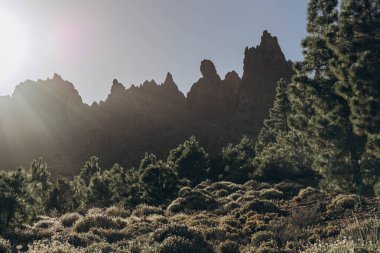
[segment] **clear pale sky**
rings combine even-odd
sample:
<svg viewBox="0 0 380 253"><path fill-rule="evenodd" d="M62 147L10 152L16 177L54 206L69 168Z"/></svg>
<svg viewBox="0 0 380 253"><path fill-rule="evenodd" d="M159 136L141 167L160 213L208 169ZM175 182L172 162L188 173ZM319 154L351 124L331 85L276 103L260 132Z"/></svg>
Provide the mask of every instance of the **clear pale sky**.
<svg viewBox="0 0 380 253"><path fill-rule="evenodd" d="M115 77L127 87L133 84L139 84L148 79L153 79L159 83L163 82L167 72L171 72L180 89L186 94L192 84L200 78L199 64L202 59L210 59L215 63L218 73L222 78L230 69L242 74L244 48L255 46L260 42L260 36L265 29L277 36L286 58L297 61L302 58L300 42L305 35L306 9L307 0L190 0L67 0L63 1L47 0L0 0L0 10L11 16L22 29L25 49L22 56L12 70L7 69L6 73L0 69L0 95L12 94L14 87L19 83L27 79L33 80L50 78L57 72L64 79L72 82L86 103L90 103L104 99L110 91L112 81ZM0 29L2 39L6 34ZM3 58L3 62L10 60Z"/></svg>

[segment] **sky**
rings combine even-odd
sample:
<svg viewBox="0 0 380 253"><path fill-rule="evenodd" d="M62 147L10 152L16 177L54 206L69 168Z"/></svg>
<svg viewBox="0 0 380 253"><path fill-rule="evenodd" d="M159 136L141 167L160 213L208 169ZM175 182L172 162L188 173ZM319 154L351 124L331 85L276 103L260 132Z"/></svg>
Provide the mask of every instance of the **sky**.
<svg viewBox="0 0 380 253"><path fill-rule="evenodd" d="M302 59L300 43L305 34L307 0L129 0L64 0L0 0L0 39L9 38L8 42L0 40L0 95L10 95L17 84L28 79L34 80L52 78L54 73L60 74L62 78L73 83L85 102L90 104L94 101L104 100L109 93L114 78L128 87L132 84L138 85L146 80L154 79L158 84L163 82L167 72L171 73L180 90L186 94L193 83L201 77L199 69L200 63L203 59L209 59L213 61L220 76L223 77L228 72L235 69L241 77L243 65L244 49L259 44L263 30L267 30L278 38L281 47L287 59L296 60Z"/></svg>

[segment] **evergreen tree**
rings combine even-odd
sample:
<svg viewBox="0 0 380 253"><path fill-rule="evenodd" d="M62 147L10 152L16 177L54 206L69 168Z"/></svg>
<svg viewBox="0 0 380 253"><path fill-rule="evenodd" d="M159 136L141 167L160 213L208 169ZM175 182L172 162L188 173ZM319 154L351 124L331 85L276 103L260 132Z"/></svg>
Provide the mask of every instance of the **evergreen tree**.
<svg viewBox="0 0 380 253"><path fill-rule="evenodd" d="M140 188L142 195L142 202L155 205L164 204L173 199L174 199L176 195L182 184L178 177L176 170L171 167L167 164L160 161L157 162L149 165L141 171L139 182Z"/></svg>
<svg viewBox="0 0 380 253"><path fill-rule="evenodd" d="M310 158L311 151L308 145L293 131L286 132L280 132L277 136L275 141L267 144L263 149L259 155L254 158L254 171L251 176L255 179L267 181L280 181L284 179L290 179L294 180L300 178L312 181L316 178L311 168L311 164L312 160Z"/></svg>
<svg viewBox="0 0 380 253"><path fill-rule="evenodd" d="M264 121L264 125L260 132L255 148L256 154L259 154L263 150L265 146L276 141L277 136L281 134L289 131L288 122L288 115L290 108L290 103L288 99L287 92L287 84L285 80L281 79L277 84L276 90L276 94L274 103L273 107L269 110L269 118Z"/></svg>
<svg viewBox="0 0 380 253"><path fill-rule="evenodd" d="M92 157L91 157L89 161L86 162L79 175L78 180L82 181L82 182L86 187L89 186L91 179L95 174L100 172L101 170L98 163L98 158L94 156Z"/></svg>
<svg viewBox="0 0 380 253"><path fill-rule="evenodd" d="M60 177L53 184L51 188L48 193L47 202L45 207L46 211L54 210L62 214L62 213L71 212L76 210L80 207L80 203L81 199L76 196L75 188L72 181L66 178Z"/></svg>
<svg viewBox="0 0 380 253"><path fill-rule="evenodd" d="M297 73L290 88L292 95L290 99L292 106L292 113L290 119L290 125L310 146L314 155L313 168L321 174L324 178L322 186L327 190L342 191L359 191L363 184L362 175L359 164L359 160L363 150L363 140L354 133L349 118L350 111L348 103L335 92L336 77L330 66L336 61L337 57L330 45L334 43L336 38L338 15L337 8L337 0L310 0L308 8L307 36L302 43L305 57L304 61L296 64ZM296 122L299 118L304 120L301 125Z"/></svg>
<svg viewBox="0 0 380 253"><path fill-rule="evenodd" d="M255 151L253 142L248 137L244 136L238 145L234 145L230 144L226 147L223 148L219 155L218 161L212 166L216 171L217 175L217 179L229 181L237 183L243 183L249 180L249 173L253 171L253 166L252 162L255 155Z"/></svg>
<svg viewBox="0 0 380 253"><path fill-rule="evenodd" d="M140 164L139 169L142 170L146 168L150 165L155 164L157 162L157 158L156 155L155 155L151 153L145 153L145 154L143 158L140 162Z"/></svg>
<svg viewBox="0 0 380 253"><path fill-rule="evenodd" d="M199 183L207 178L209 171L210 163L208 155L202 147L200 147L198 142L193 135L189 140L187 140L176 148L170 151L167 160L167 164L173 164L178 172L179 177L189 179L194 185Z"/></svg>
<svg viewBox="0 0 380 253"><path fill-rule="evenodd" d="M112 178L109 171L98 172L91 177L90 182L86 191L85 200L87 207L107 207L113 204L113 193L110 186L112 182L111 180Z"/></svg>
<svg viewBox="0 0 380 253"><path fill-rule="evenodd" d="M27 180L24 185L27 191L27 195L29 196L28 200L30 207L29 212L33 215L39 215L43 213L45 209L48 196L48 192L50 191L52 184L50 180L50 174L47 167L47 164L43 162L42 158L33 161L30 166L29 170L26 171L27 176Z"/></svg>
<svg viewBox="0 0 380 253"><path fill-rule="evenodd" d="M25 188L26 182L26 173L24 169L20 168L15 171L10 172L0 171L0 232L12 226L16 226L22 222L26 222L33 218L29 212L27 202L28 195Z"/></svg>
<svg viewBox="0 0 380 253"><path fill-rule="evenodd" d="M339 58L332 67L339 80L336 84L336 91L350 104L350 118L356 134L361 135L378 135L380 132L380 88L379 90L380 79L380 0L342 0L341 7L339 25L339 30L337 34L337 40L330 42Z"/></svg>
<svg viewBox="0 0 380 253"><path fill-rule="evenodd" d="M331 45L338 57L337 61L330 65L338 79L335 85L336 92L349 104L350 113L349 115L354 132L362 140L361 144L364 151L361 156L358 153L359 165L361 168L363 180L363 184L366 191L371 191L372 186L379 180L379 174L378 169L380 157L380 91L379 87L380 81L380 0L343 0L341 4L341 9L339 23L339 28L336 40L331 42Z"/></svg>
<svg viewBox="0 0 380 253"><path fill-rule="evenodd" d="M255 170L252 174L255 179L270 181L274 180L276 181L288 178L292 179L309 176L312 174L310 170L311 164L309 157L310 150L307 144L303 142L299 136L295 131L291 131L288 123L291 110L291 105L288 96L288 85L284 80L280 80L277 85L274 104L269 113L269 118L264 121L264 126L260 132L255 148L256 150L256 156L253 162Z"/></svg>

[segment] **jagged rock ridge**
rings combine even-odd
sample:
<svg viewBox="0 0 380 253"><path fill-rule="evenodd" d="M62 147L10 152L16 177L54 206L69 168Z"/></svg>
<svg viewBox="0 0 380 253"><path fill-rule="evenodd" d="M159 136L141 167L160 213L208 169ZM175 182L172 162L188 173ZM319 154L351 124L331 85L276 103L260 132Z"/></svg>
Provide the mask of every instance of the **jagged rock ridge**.
<svg viewBox="0 0 380 253"><path fill-rule="evenodd" d="M203 60L200 67L201 77L191 88L186 97L178 88L170 72L163 83L158 85L153 79L137 86L133 85L127 88L116 79L112 83L110 94L104 102L94 103L90 106L83 103L81 97L70 82L64 80L56 73L52 79L34 81L28 80L18 85L12 96L0 97L0 142L0 169L12 169L20 165L27 165L33 158L44 157L48 162L52 170L63 175L70 175L77 173L82 164L92 155L99 156L104 166L109 167L116 162L128 166L136 164L145 152L152 152L163 158L169 150L175 147L190 136L195 135L202 145L212 154L230 142L238 142L244 134L255 138L274 100L276 83L281 77L289 80L292 74L292 63L286 60L275 37L264 31L260 45L245 50L244 69L242 78L234 71L228 72L222 80L211 60Z"/></svg>

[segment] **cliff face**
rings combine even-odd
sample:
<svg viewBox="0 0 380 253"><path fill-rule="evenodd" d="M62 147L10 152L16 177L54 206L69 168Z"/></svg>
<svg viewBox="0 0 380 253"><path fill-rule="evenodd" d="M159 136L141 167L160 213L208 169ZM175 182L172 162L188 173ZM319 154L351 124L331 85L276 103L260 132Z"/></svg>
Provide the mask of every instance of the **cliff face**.
<svg viewBox="0 0 380 253"><path fill-rule="evenodd" d="M233 90L235 83L241 81L238 76L232 77L228 76L229 79L222 81L215 68L214 64L209 60L203 60L201 63L200 70L203 76L191 88L187 96L188 105L191 111L197 116L202 119L212 119L224 117L232 113L236 108L236 97ZM235 78L238 80L233 80Z"/></svg>
<svg viewBox="0 0 380 253"><path fill-rule="evenodd" d="M161 85L152 80L137 86L133 85L127 88L115 79L112 84L110 93L105 101L89 106L83 103L81 98L71 83L63 80L57 73L52 79L33 81L28 80L17 86L12 96L0 97L0 169L13 169L20 165L26 166L34 158L43 157L55 173L63 175L72 175L77 173L84 162L92 155L99 156L103 166L108 167L116 163L128 166L135 165L141 158L145 152L152 152L164 158L170 149L175 147L190 136L195 135L203 146L212 154L230 142L238 142L244 134L255 139L274 99L276 82L282 78L289 80L292 74L292 63L286 60L275 37L264 31L260 45L245 50L244 71L242 78L234 71L228 72L222 80L218 74L213 63L209 60L203 60L200 67L201 77L191 88L186 98L180 90L169 72Z"/></svg>
<svg viewBox="0 0 380 253"><path fill-rule="evenodd" d="M239 104L239 110L246 113L254 111L259 120L261 121L267 117L269 109L273 106L276 83L282 78L289 82L293 73L291 61L287 61L279 46L277 38L266 31L264 31L261 39L261 43L257 47L245 48L244 69L241 85L238 90Z"/></svg>

